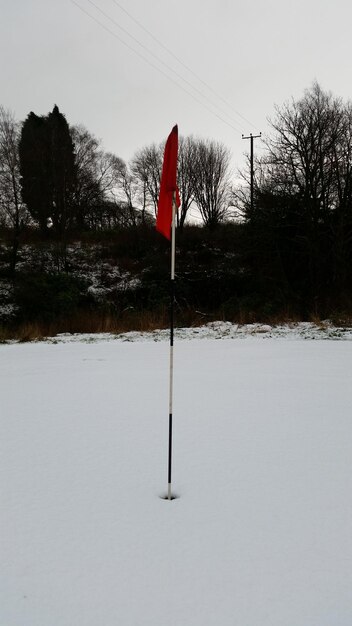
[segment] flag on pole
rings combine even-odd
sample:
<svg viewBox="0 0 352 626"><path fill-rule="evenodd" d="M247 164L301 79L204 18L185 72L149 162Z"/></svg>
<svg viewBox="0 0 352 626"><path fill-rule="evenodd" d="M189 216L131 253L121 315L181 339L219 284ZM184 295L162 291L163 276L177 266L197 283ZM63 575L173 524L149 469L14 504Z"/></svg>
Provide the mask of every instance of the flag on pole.
<svg viewBox="0 0 352 626"><path fill-rule="evenodd" d="M165 146L159 197L156 224L156 229L169 240L171 240L171 250L170 301L170 350L169 373L169 426L168 449L168 486L167 499L172 500L171 484L172 466L172 441L173 419L173 360L174 326L175 276L175 216L177 208L180 206L180 199L176 181L177 175L178 141L178 128L175 124L167 140Z"/></svg>
<svg viewBox="0 0 352 626"><path fill-rule="evenodd" d="M178 127L176 124L169 135L165 146L159 197L156 224L156 230L170 240L171 238L172 211L173 198L175 192L176 195L176 206L180 207L180 198L176 180L177 172L178 144Z"/></svg>

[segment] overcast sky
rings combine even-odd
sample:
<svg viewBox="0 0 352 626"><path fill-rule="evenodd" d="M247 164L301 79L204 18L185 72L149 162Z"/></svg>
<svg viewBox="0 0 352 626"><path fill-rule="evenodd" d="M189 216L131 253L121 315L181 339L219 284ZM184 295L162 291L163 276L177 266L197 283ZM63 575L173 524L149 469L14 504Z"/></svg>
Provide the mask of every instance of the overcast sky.
<svg viewBox="0 0 352 626"><path fill-rule="evenodd" d="M70 124L82 123L103 142L105 148L128 161L136 150L149 143L163 141L174 124L178 122L180 134L207 137L223 142L232 150L234 166L244 166L243 153L250 148L240 135L268 131L267 118L274 115L274 104L281 104L292 96L299 98L315 79L326 89L346 99L352 98L351 66L352 52L351 20L352 2L345 0L268 0L248 2L233 0L73 0L60 0L0 0L1 11L0 30L0 103L13 111L18 119L24 119L30 111L46 115L56 102ZM156 40L176 55L182 64L163 48ZM153 39L136 21L152 34Z"/></svg>

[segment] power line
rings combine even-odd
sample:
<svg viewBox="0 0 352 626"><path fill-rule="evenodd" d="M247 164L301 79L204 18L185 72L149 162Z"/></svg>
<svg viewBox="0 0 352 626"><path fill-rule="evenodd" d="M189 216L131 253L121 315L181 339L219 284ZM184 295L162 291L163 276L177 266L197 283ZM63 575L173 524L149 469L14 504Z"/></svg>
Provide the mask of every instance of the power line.
<svg viewBox="0 0 352 626"><path fill-rule="evenodd" d="M98 20L81 6L74 0L70 0L78 9L86 15L107 32L119 41L126 47L133 52L154 69L160 73L179 88L181 89L188 95L204 108L233 130L240 133L239 129L232 124L228 122L222 117L217 113L211 109L205 104L171 77L140 53L122 39L114 32L104 24Z"/></svg>
<svg viewBox="0 0 352 626"><path fill-rule="evenodd" d="M125 28L121 25L102 9L92 0L86 0L107 19L110 21L125 34L129 37L136 43L152 57L157 60L158 63L162 64L165 68L171 72L203 98L211 104L211 106L216 107L222 114L226 116L230 119L232 123L236 125L238 122L231 117L227 112L220 108L218 104L211 101L209 99L204 93L185 78L181 74L175 70L158 56L154 53L138 39L133 35ZM240 133L240 130L237 126L237 129Z"/></svg>
<svg viewBox="0 0 352 626"><path fill-rule="evenodd" d="M140 22L116 0L112 0L116 6L117 6L135 23L144 31L160 46L174 58L182 66L196 78L200 82L208 89L220 100L227 106L238 116L252 126L258 130L260 130L254 124L235 109L233 107L231 103L230 103L219 94L191 68L171 50L166 46L149 30Z"/></svg>

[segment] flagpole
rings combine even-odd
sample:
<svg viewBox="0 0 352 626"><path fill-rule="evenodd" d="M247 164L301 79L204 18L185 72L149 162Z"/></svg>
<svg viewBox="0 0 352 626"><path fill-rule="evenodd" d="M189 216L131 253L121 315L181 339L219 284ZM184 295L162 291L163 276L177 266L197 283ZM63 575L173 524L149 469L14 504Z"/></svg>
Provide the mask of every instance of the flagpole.
<svg viewBox="0 0 352 626"><path fill-rule="evenodd" d="M172 473L172 438L173 416L173 356L174 334L174 312L175 290L175 227L176 205L176 192L174 192L172 202L171 242L171 269L170 292L170 358L169 381L169 415L168 458L168 500L172 499L171 489Z"/></svg>
<svg viewBox="0 0 352 626"><path fill-rule="evenodd" d="M165 144L164 155L156 220L156 229L171 242L171 267L170 290L170 358L169 385L169 423L168 446L168 486L166 499L172 500L171 482L172 474L172 438L173 404L173 355L174 333L174 314L175 292L175 221L177 208L180 204L180 200L177 185L178 132L178 127L176 123L169 135Z"/></svg>

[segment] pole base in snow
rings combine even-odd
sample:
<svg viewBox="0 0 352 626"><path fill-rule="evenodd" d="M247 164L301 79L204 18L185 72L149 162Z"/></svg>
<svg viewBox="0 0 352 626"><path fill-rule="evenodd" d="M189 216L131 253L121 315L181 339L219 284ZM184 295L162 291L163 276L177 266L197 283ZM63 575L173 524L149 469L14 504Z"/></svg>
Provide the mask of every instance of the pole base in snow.
<svg viewBox="0 0 352 626"><path fill-rule="evenodd" d="M179 499L180 496L175 494L172 494L171 491L171 486L168 486L168 491L166 495L161 495L160 498L167 501L172 501L176 499Z"/></svg>

